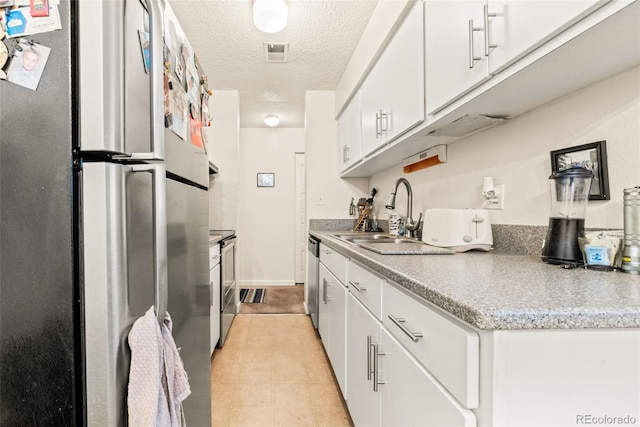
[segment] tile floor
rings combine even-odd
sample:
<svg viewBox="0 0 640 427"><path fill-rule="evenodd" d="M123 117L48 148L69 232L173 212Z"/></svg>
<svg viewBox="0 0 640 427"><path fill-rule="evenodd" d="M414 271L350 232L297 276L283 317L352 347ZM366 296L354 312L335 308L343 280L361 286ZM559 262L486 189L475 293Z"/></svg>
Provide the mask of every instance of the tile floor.
<svg viewBox="0 0 640 427"><path fill-rule="evenodd" d="M325 352L308 316L304 315L237 315L235 319L223 348L215 351L212 363L212 426L319 426L349 426L353 425L328 362Z"/></svg>

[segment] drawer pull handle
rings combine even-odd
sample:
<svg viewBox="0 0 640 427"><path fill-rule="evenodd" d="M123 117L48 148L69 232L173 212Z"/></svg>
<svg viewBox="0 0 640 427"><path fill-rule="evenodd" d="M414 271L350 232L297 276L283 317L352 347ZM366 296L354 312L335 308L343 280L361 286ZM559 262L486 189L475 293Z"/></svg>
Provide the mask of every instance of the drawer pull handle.
<svg viewBox="0 0 640 427"><path fill-rule="evenodd" d="M398 327L414 342L418 342L420 338L422 338L424 334L417 332L412 332L404 325L405 319L403 318L398 318L390 314L389 313L388 318Z"/></svg>
<svg viewBox="0 0 640 427"><path fill-rule="evenodd" d="M353 282L349 281L348 284L359 292L366 291L366 288L359 286L359 283L357 282Z"/></svg>
<svg viewBox="0 0 640 427"><path fill-rule="evenodd" d="M371 360L372 340L371 336L369 334L367 337L367 381L371 380L372 369L371 364L372 366Z"/></svg>
<svg viewBox="0 0 640 427"><path fill-rule="evenodd" d="M385 381L379 379L379 356L384 356L385 353L379 351L379 344L373 343L372 342L371 346L373 350L373 356L374 354L373 363L373 391L377 393L379 388L378 385L385 384Z"/></svg>

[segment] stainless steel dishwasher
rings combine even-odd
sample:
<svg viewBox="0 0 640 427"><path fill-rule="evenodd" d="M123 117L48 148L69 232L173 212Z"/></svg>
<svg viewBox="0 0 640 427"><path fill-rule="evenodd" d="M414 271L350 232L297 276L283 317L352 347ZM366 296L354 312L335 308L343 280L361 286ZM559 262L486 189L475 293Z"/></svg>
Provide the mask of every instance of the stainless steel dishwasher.
<svg viewBox="0 0 640 427"><path fill-rule="evenodd" d="M308 278L305 296L305 303L313 324L316 329L318 328L318 312L319 290L318 278L319 268L319 248L320 240L310 235L308 240L307 267Z"/></svg>

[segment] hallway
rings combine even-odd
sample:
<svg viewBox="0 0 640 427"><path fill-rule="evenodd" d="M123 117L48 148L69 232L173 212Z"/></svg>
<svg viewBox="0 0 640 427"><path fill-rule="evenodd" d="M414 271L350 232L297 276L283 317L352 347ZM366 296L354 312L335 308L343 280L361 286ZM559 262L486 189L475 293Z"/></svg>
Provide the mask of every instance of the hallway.
<svg viewBox="0 0 640 427"><path fill-rule="evenodd" d="M212 363L212 426L352 426L351 420L328 362L320 340L307 315L237 315L223 348L215 351Z"/></svg>

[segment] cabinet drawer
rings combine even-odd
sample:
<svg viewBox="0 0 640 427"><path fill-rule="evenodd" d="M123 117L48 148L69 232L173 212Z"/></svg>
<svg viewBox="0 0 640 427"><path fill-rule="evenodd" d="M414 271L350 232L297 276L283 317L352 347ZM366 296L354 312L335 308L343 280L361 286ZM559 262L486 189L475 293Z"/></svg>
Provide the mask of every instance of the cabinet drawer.
<svg viewBox="0 0 640 427"><path fill-rule="evenodd" d="M349 262L348 267L348 286L351 293L368 309L372 312L377 319L381 319L382 313L382 301L381 297L383 280L359 265L353 262Z"/></svg>
<svg viewBox="0 0 640 427"><path fill-rule="evenodd" d="M220 244L216 244L209 247L209 270L213 269L215 265L220 263Z"/></svg>
<svg viewBox="0 0 640 427"><path fill-rule="evenodd" d="M475 332L458 321L406 294L386 281L383 285L383 323L390 333L404 345L412 355L430 371L464 406L470 409L478 408L479 378L479 337Z"/></svg>
<svg viewBox="0 0 640 427"><path fill-rule="evenodd" d="M347 258L332 249L321 243L320 246L320 260L327 268L343 285L346 285Z"/></svg>
<svg viewBox="0 0 640 427"><path fill-rule="evenodd" d="M472 411L462 406L459 401L449 393L433 375L424 369L384 328L381 333L381 354L379 358L379 371L375 374L384 383L380 385L382 405L380 426L388 426L473 427L477 426L476 417Z"/></svg>
<svg viewBox="0 0 640 427"><path fill-rule="evenodd" d="M215 265L220 263L220 245L216 244L209 247L209 269L211 270L213 269Z"/></svg>

